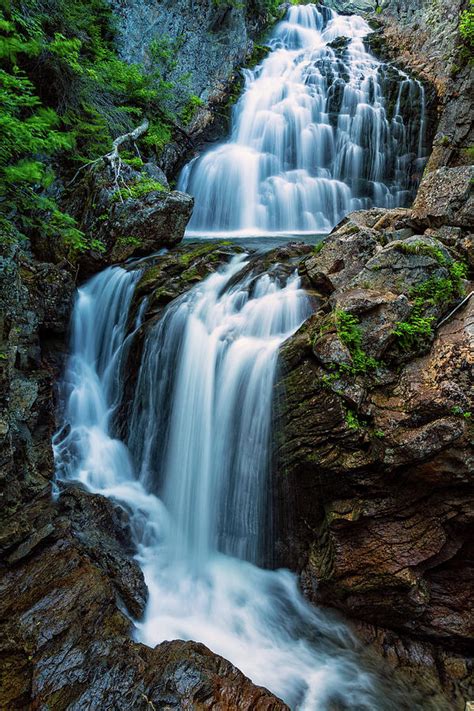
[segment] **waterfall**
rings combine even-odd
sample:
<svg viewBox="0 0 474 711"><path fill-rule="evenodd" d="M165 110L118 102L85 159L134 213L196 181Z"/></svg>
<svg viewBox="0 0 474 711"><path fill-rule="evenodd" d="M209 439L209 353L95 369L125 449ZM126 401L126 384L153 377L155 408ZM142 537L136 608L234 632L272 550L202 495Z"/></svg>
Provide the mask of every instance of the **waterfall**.
<svg viewBox="0 0 474 711"><path fill-rule="evenodd" d="M364 37L371 32L369 25L359 16L342 16L322 5L291 6L285 20L277 25L268 44L273 51L255 70L245 70L245 90L233 111L231 136L225 143L207 150L183 168L178 187L195 196L195 206L187 234L208 237L223 233L241 235L327 232L349 212L375 206L389 208L408 205L413 198L425 164L425 96L422 84L372 56L364 47Z"/></svg>
<svg viewBox="0 0 474 711"><path fill-rule="evenodd" d="M136 623L136 639L150 645L175 638L199 640L235 664L256 683L265 686L287 701L291 708L320 711L331 708L392 709L397 702L383 689L380 677L364 668L360 648L347 627L332 614L310 606L299 593L295 576L286 570L264 570L256 566L265 550L270 503L267 499L271 430L272 392L280 344L308 317L309 303L296 274L287 278L249 273L246 257L239 256L169 305L158 322L147 331L128 429L127 443L116 437L115 415L123 393L126 357L140 321L140 315L131 323L131 298L141 272L110 267L79 289L72 318L71 350L62 387L63 425L53 440L59 489L63 480L79 480L91 490L112 498L128 510L139 561L150 593L144 618Z"/></svg>

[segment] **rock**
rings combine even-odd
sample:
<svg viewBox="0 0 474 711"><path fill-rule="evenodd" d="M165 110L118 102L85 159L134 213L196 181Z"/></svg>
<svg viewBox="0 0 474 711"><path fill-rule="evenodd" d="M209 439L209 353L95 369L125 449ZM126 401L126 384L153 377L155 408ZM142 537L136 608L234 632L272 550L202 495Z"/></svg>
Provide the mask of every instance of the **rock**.
<svg viewBox="0 0 474 711"><path fill-rule="evenodd" d="M215 109L228 100L231 88L237 79L237 71L251 58L255 41L259 40L263 30L276 19L270 10L268 3L256 2L245 4L233 2L209 2L205 0L178 0L170 4L162 2L142 4L130 1L112 0L111 5L116 17L116 41L120 57L128 62L144 65L146 69L154 70L156 65L156 47L164 54L158 60L160 67L164 65L165 80L173 83L173 102L169 107L183 124L184 134L178 131L159 157L160 167L170 176L174 176L198 141L205 139L207 130L215 123L220 124ZM202 103L189 118L186 114L186 109L192 96L199 98Z"/></svg>
<svg viewBox="0 0 474 711"><path fill-rule="evenodd" d="M407 293L412 289L431 278L444 279L449 277L448 265L454 261L444 245L433 238L422 236L414 236L402 241L392 241L386 246L380 249L363 267L350 283L351 286L360 286L366 289L373 289L381 291L390 291L396 294Z"/></svg>
<svg viewBox="0 0 474 711"><path fill-rule="evenodd" d="M120 186L116 181L112 170L99 164L86 173L73 189L67 200L69 212L74 215L85 236L96 240L97 246L82 252L71 252L71 248L59 240L55 243L38 234L33 241L33 249L36 257L79 269L79 277L83 279L113 263L127 260L131 257L146 255L178 244L182 239L193 209L193 198L183 192L166 190L167 181L161 170L149 163L139 172L126 164L122 164ZM164 176L164 185L159 181Z"/></svg>
<svg viewBox="0 0 474 711"><path fill-rule="evenodd" d="M166 642L153 649L130 640L131 622L124 609L123 585L117 585L117 568L110 568L109 531L102 547L99 537L104 530L91 531L97 541L90 547L91 532L85 528L84 513L89 505L105 507L109 513L113 505L100 497L71 493L80 506L73 517L81 516L82 535L48 498L43 506L55 520L56 536L42 542L29 559L20 559L2 574L0 582L0 610L2 622L2 669L5 680L0 692L1 708L25 708L31 705L53 707L57 709L89 708L94 709L149 709L151 704L158 708L183 708L204 702L207 708L266 709L287 709L286 705L264 689L255 686L237 669L202 645L191 642ZM97 520L93 508L87 514L87 524L95 527ZM141 574L135 561L129 557L128 564ZM141 614L142 606L135 609L134 614Z"/></svg>
<svg viewBox="0 0 474 711"><path fill-rule="evenodd" d="M395 340L394 327L397 322L405 321L411 312L411 308L408 298L403 294L398 295L388 291L379 291L355 288L344 292L335 299L335 308L340 309L356 316L359 322L362 334L361 345L367 354L377 359L381 359Z"/></svg>
<svg viewBox="0 0 474 711"><path fill-rule="evenodd" d="M474 70L471 62L465 60L460 53L459 18L465 7L463 0L454 0L450 3L419 2L415 0L384 0L380 4L383 11L376 15L377 25L381 28L376 47L372 43L373 34L367 38L376 53L389 60L395 60L398 66L402 66L430 84L425 86L428 115L428 131L435 130L432 152L428 162L427 173L445 166L452 167L469 164L469 147L474 144L474 126L472 119L471 95ZM437 92L434 97L430 85Z"/></svg>
<svg viewBox="0 0 474 711"><path fill-rule="evenodd" d="M142 169L151 179L156 181L160 183L167 189L169 189L168 181L166 176L162 169L153 163L149 162L149 163L144 164Z"/></svg>
<svg viewBox="0 0 474 711"><path fill-rule="evenodd" d="M276 386L278 395L284 391L279 419L282 429L277 445L279 464L275 472L275 497L280 503L281 536L278 542L279 564L300 570L303 590L315 602L336 607L358 622L360 630L376 626L375 644L394 666L412 668L427 676L439 693L443 685L448 701L438 700L436 708L462 708L469 695L472 602L466 597L473 580L469 560L474 522L474 461L469 442L474 401L471 385L474 304L473 299L431 335L432 344L419 351L398 351L394 333L396 323L408 321L412 312L413 290L430 279L448 280L453 259L449 248L435 237L437 228L412 237L408 225L417 222L409 210L396 217L392 211L351 214L326 240L321 250L304 259L299 271L310 279L323 274L333 283L332 293L321 294L318 310L281 349L281 378ZM337 313L342 311L352 316L359 335L358 346L340 336ZM426 305L426 313L440 318L451 310L451 301ZM399 240L400 229L411 235ZM443 668L441 679L435 670Z"/></svg>
<svg viewBox="0 0 474 711"><path fill-rule="evenodd" d="M323 293L329 293L343 283L348 283L352 277L358 274L361 268L375 252L378 245L377 239L370 229L362 228L357 225L354 220L354 213L347 218L335 228L331 234L322 244L322 248L304 262L304 266L301 272L306 275L316 290L321 289Z"/></svg>
<svg viewBox="0 0 474 711"><path fill-rule="evenodd" d="M474 176L474 166L465 166L463 167L449 168L445 167L429 173L424 179L418 192L413 208L415 219L428 222L430 226L437 227L444 225L463 227L474 227L474 197L472 189L472 184Z"/></svg>
<svg viewBox="0 0 474 711"><path fill-rule="evenodd" d="M340 13L349 15L356 14L373 13L379 3L375 0L326 0L325 5Z"/></svg>
<svg viewBox="0 0 474 711"><path fill-rule="evenodd" d="M132 256L140 256L149 254L161 248L173 246L180 242L192 212L193 200L189 195L176 191L171 192L151 192L138 201L133 199L126 199L123 204L117 204L105 228L100 233L107 244L113 243L109 259L116 261L122 261Z"/></svg>

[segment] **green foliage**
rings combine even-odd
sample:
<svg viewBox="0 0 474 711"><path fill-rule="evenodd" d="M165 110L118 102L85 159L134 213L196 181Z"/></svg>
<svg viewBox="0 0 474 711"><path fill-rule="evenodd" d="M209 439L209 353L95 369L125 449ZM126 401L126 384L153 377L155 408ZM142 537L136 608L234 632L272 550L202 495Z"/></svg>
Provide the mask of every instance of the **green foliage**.
<svg viewBox="0 0 474 711"><path fill-rule="evenodd" d="M164 123L160 123L159 121L150 121L150 126L142 141L147 147L152 148L157 155L159 155L166 144L170 142L172 137L172 133L170 127Z"/></svg>
<svg viewBox="0 0 474 711"><path fill-rule="evenodd" d="M139 238L132 236L123 236L119 237L116 243L117 246L130 246L137 247L141 245L141 241Z"/></svg>
<svg viewBox="0 0 474 711"><path fill-rule="evenodd" d="M348 409L345 414L346 423L349 429L354 430L359 430L363 428L367 423L362 420L358 417L357 413L352 410Z"/></svg>
<svg viewBox="0 0 474 711"><path fill-rule="evenodd" d="M271 50L269 46L255 43L251 55L247 61L247 66L251 68L255 67L263 61L268 55Z"/></svg>
<svg viewBox="0 0 474 711"><path fill-rule="evenodd" d="M430 308L442 305L448 305L455 299L463 295L464 291L462 281L467 275L467 265L461 262L452 261L447 267L449 276L444 278L440 277L432 277L410 290L409 296L413 301L413 307L409 319L403 322L396 322L394 332L402 349L406 351L417 351L426 347L432 338L433 330L434 316L427 315ZM446 259L439 249L434 251L438 256L438 261L446 265Z"/></svg>
<svg viewBox="0 0 474 711"><path fill-rule="evenodd" d="M204 103L199 96L192 94L189 98L181 112L180 118L183 124L186 125L193 119L198 108L204 104Z"/></svg>
<svg viewBox="0 0 474 711"><path fill-rule="evenodd" d="M376 370L379 365L376 359L367 355L361 346L362 338L362 331L357 318L351 314L342 310L337 310L335 314L335 321L338 335L341 341L348 349L351 355L352 363L350 367L344 364L339 365L340 369L353 375L364 374Z"/></svg>
<svg viewBox="0 0 474 711"><path fill-rule="evenodd" d="M402 322L398 322L395 326L393 333L397 338L402 349L406 351L418 350L426 345L430 340L432 336L432 325L435 317L425 317L419 316L415 309L408 321Z"/></svg>
<svg viewBox="0 0 474 711"><path fill-rule="evenodd" d="M462 38L465 43L472 51L474 48L474 0L470 0L470 7L462 12L460 17L459 30Z"/></svg>
<svg viewBox="0 0 474 711"><path fill-rule="evenodd" d="M123 201L130 198L133 199L138 199L152 192L161 192L166 191L166 187L157 181L152 179L147 176L142 176L139 180L129 183L115 192L113 196L113 202Z"/></svg>
<svg viewBox="0 0 474 711"><path fill-rule="evenodd" d="M472 412L470 411L465 411L462 407L458 406L454 406L451 410L452 414L458 416L460 416L467 420L470 420L472 416Z"/></svg>
<svg viewBox="0 0 474 711"><path fill-rule="evenodd" d="M53 198L51 188L55 180L54 168L60 163L63 174L72 176L80 165L107 153L115 136L133 129L147 114L155 116L148 135L141 139L141 149L144 154L159 153L172 136L172 117L166 108L166 103L172 95L172 86L164 74L175 64L176 42L172 47L165 37L161 43L156 41L150 51L155 58L152 72L146 73L140 65L125 63L118 58L114 45L114 19L107 0L23 0L22 3L3 3L0 12L0 219L2 225L14 224L19 239L22 234L40 233L54 239L61 239L74 250L104 248L96 241L86 239L71 216L63 212ZM131 156L127 161L136 168L142 164L142 160ZM131 190L145 190L145 184L140 181L140 188L132 186Z"/></svg>
<svg viewBox="0 0 474 711"><path fill-rule="evenodd" d="M442 266L447 264L447 260L442 250L439 248L421 241L415 242L402 242L397 245L397 249L405 254L416 255L421 255L428 256L434 259Z"/></svg>

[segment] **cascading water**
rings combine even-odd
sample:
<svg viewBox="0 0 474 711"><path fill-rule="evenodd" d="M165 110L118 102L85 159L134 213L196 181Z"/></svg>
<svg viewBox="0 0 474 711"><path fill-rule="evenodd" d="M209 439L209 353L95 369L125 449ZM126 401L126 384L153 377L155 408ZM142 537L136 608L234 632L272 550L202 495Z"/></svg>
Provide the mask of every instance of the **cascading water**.
<svg viewBox="0 0 474 711"><path fill-rule="evenodd" d="M136 638L150 645L174 638L199 640L237 665L256 683L270 688L294 709L382 709L405 708L381 687L379 678L363 669L359 647L344 624L329 614L309 606L298 592L296 577L287 571L260 570L254 563L260 559L265 539L272 392L279 346L307 317L310 305L296 275L279 284L278 277L239 275L246 263L241 256L169 305L158 323L147 333L126 445L114 436L114 419L123 386L122 370L133 333L126 337L132 293L141 273L113 267L98 275L79 290L74 309L72 347L63 386L65 402L64 425L53 441L59 479L78 479L91 489L122 503L128 510L140 562L150 594L144 619L136 624Z"/></svg>
<svg viewBox="0 0 474 711"><path fill-rule="evenodd" d="M407 205L413 197L425 163L425 96L422 84L372 56L364 47L363 39L371 31L369 25L359 16L342 16L322 5L291 6L285 21L278 24L269 42L272 52L255 70L245 70L245 90L234 109L231 139L218 147L209 150L183 168L178 187L195 196L195 206L187 234L208 237L219 233L244 235L310 232L327 232L350 211L378 206L388 208Z"/></svg>

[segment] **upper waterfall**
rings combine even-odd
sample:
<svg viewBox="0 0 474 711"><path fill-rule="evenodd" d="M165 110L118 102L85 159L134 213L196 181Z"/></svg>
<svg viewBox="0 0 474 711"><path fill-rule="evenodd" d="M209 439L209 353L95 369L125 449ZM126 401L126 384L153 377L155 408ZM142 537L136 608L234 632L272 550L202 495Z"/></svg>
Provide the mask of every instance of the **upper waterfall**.
<svg viewBox="0 0 474 711"><path fill-rule="evenodd" d="M195 196L195 209L188 228L188 235L211 236L215 233L256 234L266 233L327 232L350 211L378 206L388 208L408 205L413 196L424 165L425 147L425 98L422 84L393 67L378 60L365 49L363 40L372 30L360 16L343 16L323 6L291 6L285 20L277 25L268 44L273 51L255 70L246 69L244 93L234 108L231 136L225 143L209 149L185 166L179 179L179 188Z"/></svg>

